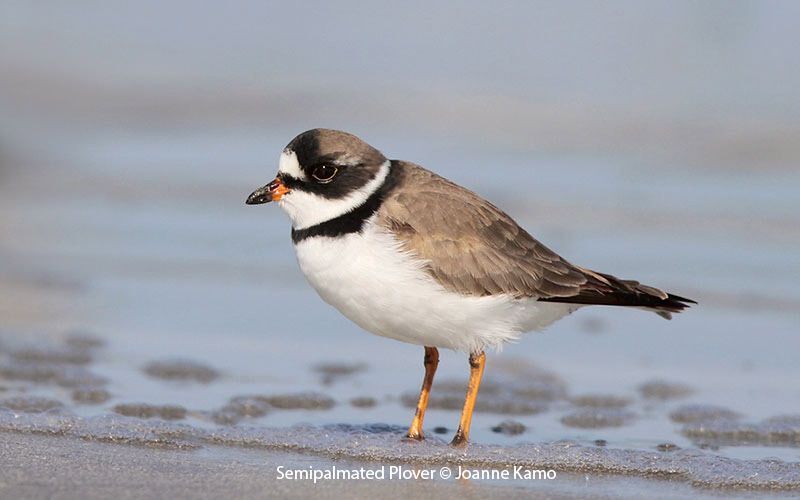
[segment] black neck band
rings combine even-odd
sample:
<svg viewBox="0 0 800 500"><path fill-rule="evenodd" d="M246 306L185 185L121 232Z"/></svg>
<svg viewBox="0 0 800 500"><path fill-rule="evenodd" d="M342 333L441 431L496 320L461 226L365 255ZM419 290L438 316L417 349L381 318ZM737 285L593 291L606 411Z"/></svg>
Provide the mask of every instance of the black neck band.
<svg viewBox="0 0 800 500"><path fill-rule="evenodd" d="M386 196L390 193L397 183L398 170L393 160L384 181L363 203L352 210L330 220L302 229L292 229L292 241L296 244L308 238L317 236L328 237L335 237L346 234L360 232L365 222L377 212Z"/></svg>

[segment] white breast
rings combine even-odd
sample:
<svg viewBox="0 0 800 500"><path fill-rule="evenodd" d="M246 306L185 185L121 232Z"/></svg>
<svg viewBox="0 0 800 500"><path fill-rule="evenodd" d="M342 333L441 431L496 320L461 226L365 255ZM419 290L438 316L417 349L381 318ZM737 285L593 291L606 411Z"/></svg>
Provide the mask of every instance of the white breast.
<svg viewBox="0 0 800 500"><path fill-rule="evenodd" d="M563 304L544 303L529 299L516 300L508 296L470 297L447 291L423 270L424 263L401 249L399 244L387 231L368 221L361 233L353 233L334 238L314 237L303 240L295 246L301 270L322 298L364 329L375 334L415 344L448 348L468 352L478 351L488 347L498 347L505 342L516 340L522 332L543 328L577 308Z"/></svg>

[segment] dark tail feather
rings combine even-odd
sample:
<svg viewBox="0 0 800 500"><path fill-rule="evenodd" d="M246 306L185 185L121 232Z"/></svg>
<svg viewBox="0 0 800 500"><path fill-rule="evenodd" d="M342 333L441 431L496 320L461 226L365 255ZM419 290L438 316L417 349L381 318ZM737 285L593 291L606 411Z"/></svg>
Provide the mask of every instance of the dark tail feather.
<svg viewBox="0 0 800 500"><path fill-rule="evenodd" d="M577 295L566 297L551 297L539 299L541 301L578 304L619 306L643 308L654 312L667 319L671 319L671 314L680 312L698 302L691 299L668 293L656 288L641 284L632 280L622 280L610 275L584 270L588 279L587 283Z"/></svg>

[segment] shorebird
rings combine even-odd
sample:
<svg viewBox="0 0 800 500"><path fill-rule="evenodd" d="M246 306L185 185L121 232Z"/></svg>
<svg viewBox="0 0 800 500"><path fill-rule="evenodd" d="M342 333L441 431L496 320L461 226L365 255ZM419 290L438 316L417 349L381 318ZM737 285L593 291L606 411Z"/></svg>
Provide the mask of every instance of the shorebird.
<svg viewBox="0 0 800 500"><path fill-rule="evenodd" d="M596 305L644 308L667 318L696 302L640 283L573 265L538 241L499 208L478 195L418 165L404 161L387 159L380 151L350 133L327 129L313 129L296 136L280 154L277 177L248 196L246 204L276 202L288 215L292 224L291 236L301 270L319 296L367 332L424 347L425 373L415 415L406 437L423 440L423 421L441 347L469 354L470 376L459 425L451 444L459 447L467 443L477 394L484 369L486 350L519 338L525 332L541 330L583 306Z"/></svg>

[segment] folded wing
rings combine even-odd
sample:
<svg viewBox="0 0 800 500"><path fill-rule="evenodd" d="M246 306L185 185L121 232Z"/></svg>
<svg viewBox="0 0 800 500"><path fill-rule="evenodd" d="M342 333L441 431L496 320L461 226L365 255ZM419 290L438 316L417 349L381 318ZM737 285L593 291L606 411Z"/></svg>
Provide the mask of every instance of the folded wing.
<svg viewBox="0 0 800 500"><path fill-rule="evenodd" d="M395 161L392 168L399 169L401 181L384 201L379 213L379 223L392 230L405 250L425 261L429 272L444 288L463 295L482 296L505 294L520 298L527 297L550 302L641 307L653 310L666 317L673 312L679 312L694 301L630 280L624 280L573 265L535 239L499 208L474 193L414 164Z"/></svg>

